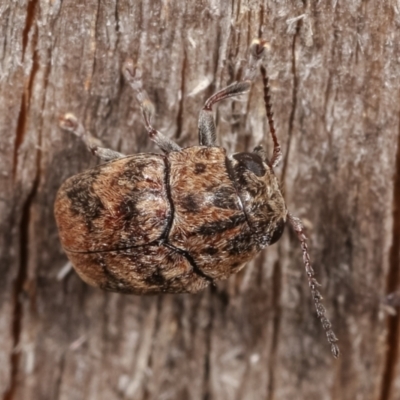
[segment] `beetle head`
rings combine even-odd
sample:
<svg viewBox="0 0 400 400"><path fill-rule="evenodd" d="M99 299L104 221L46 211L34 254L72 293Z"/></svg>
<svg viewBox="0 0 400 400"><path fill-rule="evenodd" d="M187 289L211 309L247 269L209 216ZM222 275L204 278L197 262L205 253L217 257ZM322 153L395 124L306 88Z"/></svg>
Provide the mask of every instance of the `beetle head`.
<svg viewBox="0 0 400 400"><path fill-rule="evenodd" d="M236 187L240 197L247 220L253 231L259 238L261 246L270 245L276 242L282 235L287 217L287 209L280 188L278 180L271 167L258 153L238 153L230 157Z"/></svg>

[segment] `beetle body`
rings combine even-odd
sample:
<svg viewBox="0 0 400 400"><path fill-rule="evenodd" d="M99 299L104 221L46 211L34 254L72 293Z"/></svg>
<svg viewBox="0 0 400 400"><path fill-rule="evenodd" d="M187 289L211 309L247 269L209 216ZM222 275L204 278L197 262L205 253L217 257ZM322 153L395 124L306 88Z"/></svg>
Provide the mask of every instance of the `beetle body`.
<svg viewBox="0 0 400 400"><path fill-rule="evenodd" d="M86 131L73 114L66 114L60 118L60 126L81 138L91 152L106 163L70 178L59 188L55 204L55 214L62 245L75 269L84 281L105 290L136 294L177 293L196 293L215 281L225 279L239 270L266 246L275 243L281 236L287 220L300 240L306 273L314 304L335 358L339 355L336 337L326 316L310 260L304 229L301 221L288 212L274 171L282 156L275 130L266 69L261 63L267 42L256 39L250 49L250 61L243 80L232 84L211 96L205 103L198 120L199 146L184 148L154 129L150 122L155 109L142 86L140 71L136 71L132 60L127 60L123 66L124 76L134 91L141 107L145 126L149 136L164 154L139 154L128 156L100 146L101 142ZM252 152L227 155L224 149L217 146L212 106L222 100L245 93L249 90L258 66L263 78L266 113L273 145L273 154L269 161L262 146L257 146Z"/></svg>
<svg viewBox="0 0 400 400"><path fill-rule="evenodd" d="M229 157L222 147L195 146L163 155L153 154L140 154L119 158L72 177L63 184L58 193L55 205L55 214L63 247L79 275L88 283L106 290L137 294L197 292L216 280L225 279L239 270L263 248L279 239L287 216L286 207L277 180L270 167L260 156L254 153L239 153Z"/></svg>

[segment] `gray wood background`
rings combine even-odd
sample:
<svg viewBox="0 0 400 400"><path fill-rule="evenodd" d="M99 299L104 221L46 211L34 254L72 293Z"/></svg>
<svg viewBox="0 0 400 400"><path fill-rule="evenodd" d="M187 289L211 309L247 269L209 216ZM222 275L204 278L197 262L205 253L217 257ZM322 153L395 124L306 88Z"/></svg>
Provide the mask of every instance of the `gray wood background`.
<svg viewBox="0 0 400 400"><path fill-rule="evenodd" d="M265 400L300 399L400 400L400 318L385 300L387 294L399 290L400 240L400 1L173 0L63 0L0 1L0 393L3 400L36 399L62 400L142 399ZM85 285L72 271L61 280L59 274L67 260L59 244L52 207L57 189L65 178L97 163L76 138L58 129L58 115L71 110L107 145L124 153L155 151L144 130L137 104L119 69L127 55L143 67L145 86L158 111L153 125L185 146L197 143L197 115L205 99L216 90L241 77L247 57L247 49L253 37L263 37L271 43L267 64L270 75L276 122L285 160L279 171L289 210L303 219L308 229L311 255L328 311L338 337L342 355L337 361L332 358L310 298L297 239L288 227L279 243L264 252L236 276L200 294L137 297L106 293ZM248 96L238 101L225 101L216 112L220 143L231 151L251 149L267 132L260 80Z"/></svg>

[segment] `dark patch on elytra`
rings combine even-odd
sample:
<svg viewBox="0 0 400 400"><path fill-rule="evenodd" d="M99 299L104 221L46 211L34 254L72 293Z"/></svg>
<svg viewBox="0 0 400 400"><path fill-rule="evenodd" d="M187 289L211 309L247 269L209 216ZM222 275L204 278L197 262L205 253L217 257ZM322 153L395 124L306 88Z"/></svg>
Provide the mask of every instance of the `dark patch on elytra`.
<svg viewBox="0 0 400 400"><path fill-rule="evenodd" d="M130 283L119 277L114 274L108 267L106 262L101 254L97 254L97 261L101 268L106 279L105 283L102 283L98 286L103 290L104 290L122 293L130 293L132 292Z"/></svg>
<svg viewBox="0 0 400 400"><path fill-rule="evenodd" d="M230 240L224 250L227 251L230 256L236 256L241 254L246 253L252 252L254 247L255 243L254 239L250 232L245 232L239 234L232 238Z"/></svg>
<svg viewBox="0 0 400 400"><path fill-rule="evenodd" d="M130 196L132 197L127 197L120 203L117 212L118 210L119 217L123 219L124 221L129 222L133 219L139 215L139 213L136 207L137 201L134 196Z"/></svg>
<svg viewBox="0 0 400 400"><path fill-rule="evenodd" d="M144 201L149 197L159 197L165 200L164 193L157 188L149 188L145 190L132 190L123 197L120 197L120 203L114 202L112 212L107 212L106 216L103 220L103 227L107 230L114 232L118 235L118 248L138 247L138 240L146 243L162 240L164 231L168 227L170 215L170 210L166 210L162 207L159 209L146 209ZM154 233L162 229L159 234L154 235ZM114 246L113 250L117 250ZM115 228L118 227L118 232Z"/></svg>
<svg viewBox="0 0 400 400"><path fill-rule="evenodd" d="M93 229L93 220L99 217L104 209L104 207L98 195L94 193L92 188L95 181L100 172L97 168L93 170L70 178L69 184L69 188L65 190L66 195L71 202L70 209L75 214L83 217L87 226L88 226L89 231Z"/></svg>
<svg viewBox="0 0 400 400"><path fill-rule="evenodd" d="M232 187L227 186L223 186L214 191L213 203L215 207L225 209L240 210L238 199L235 189Z"/></svg>
<svg viewBox="0 0 400 400"><path fill-rule="evenodd" d="M132 156L132 159L126 162L123 169L118 177L119 180L126 180L130 182L139 181L144 180L144 175L143 171L146 169L157 169L159 166L159 164L155 162L155 160L151 158L143 159L139 159L136 157Z"/></svg>
<svg viewBox="0 0 400 400"><path fill-rule="evenodd" d="M205 246L204 253L210 255L214 255L218 253L219 252L217 248L210 246L206 247Z"/></svg>
<svg viewBox="0 0 400 400"><path fill-rule="evenodd" d="M232 229L244 223L246 219L243 213L239 213L233 216L232 216L225 220L208 223L201 225L196 231L196 233L207 236L213 235L217 233L221 233L227 230Z"/></svg>
<svg viewBox="0 0 400 400"><path fill-rule="evenodd" d="M165 288L167 281L166 279L159 270L157 267L151 274L144 277L144 280L147 284Z"/></svg>
<svg viewBox="0 0 400 400"><path fill-rule="evenodd" d="M206 171L206 164L202 163L195 163L194 173L197 175L202 173Z"/></svg>
<svg viewBox="0 0 400 400"><path fill-rule="evenodd" d="M201 208L201 198L197 195L192 193L185 196L183 196L179 202L180 206L189 212L194 212L192 213L199 211Z"/></svg>

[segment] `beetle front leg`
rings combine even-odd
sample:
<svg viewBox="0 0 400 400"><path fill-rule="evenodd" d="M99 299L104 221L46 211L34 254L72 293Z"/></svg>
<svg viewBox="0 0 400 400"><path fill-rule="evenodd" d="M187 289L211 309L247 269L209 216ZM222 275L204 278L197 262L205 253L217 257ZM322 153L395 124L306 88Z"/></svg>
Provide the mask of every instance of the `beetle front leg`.
<svg viewBox="0 0 400 400"><path fill-rule="evenodd" d="M59 124L61 128L68 131L73 133L83 141L87 147L90 152L103 161L109 161L120 158L125 157L125 155L123 154L107 148L105 148L100 140L92 136L83 126L78 120L74 114L68 113L60 117Z"/></svg>
<svg viewBox="0 0 400 400"><path fill-rule="evenodd" d="M135 70L135 68L132 60L129 59L124 62L122 71L127 81L135 92L141 108L145 126L151 140L155 142L164 153L168 153L172 151L177 151L181 150L181 147L173 141L151 126L151 119L154 114L154 106L143 87L140 70Z"/></svg>

